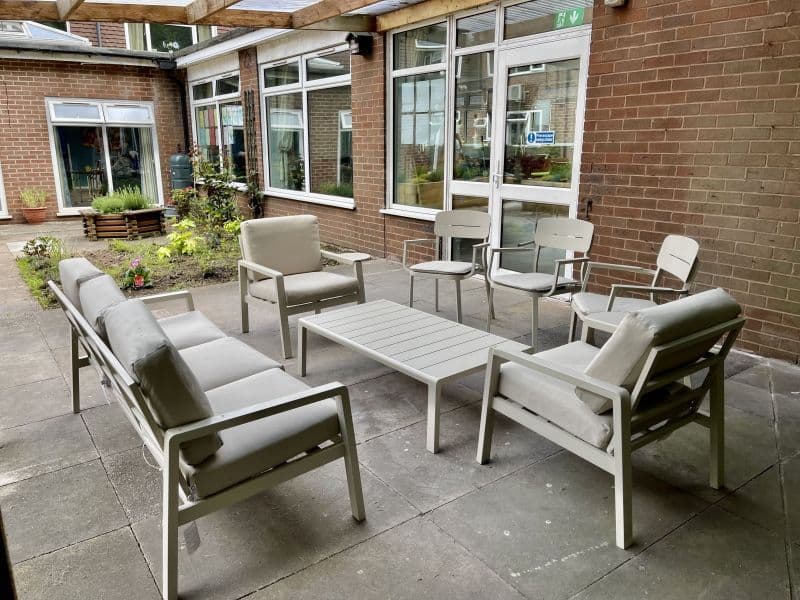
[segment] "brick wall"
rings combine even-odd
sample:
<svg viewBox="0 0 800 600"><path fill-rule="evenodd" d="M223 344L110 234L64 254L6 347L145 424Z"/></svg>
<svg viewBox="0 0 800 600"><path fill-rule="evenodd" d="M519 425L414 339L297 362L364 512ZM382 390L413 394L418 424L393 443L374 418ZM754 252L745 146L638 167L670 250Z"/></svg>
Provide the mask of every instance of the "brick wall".
<svg viewBox="0 0 800 600"><path fill-rule="evenodd" d="M99 23L100 37L100 44L97 37L98 24L94 22L82 22L70 21L69 25L70 33L87 38L93 46L101 45L108 48L126 48L125 25L121 23Z"/></svg>
<svg viewBox="0 0 800 600"><path fill-rule="evenodd" d="M796 0L629 0L624 9L604 8L599 0L595 3L581 185L581 206L591 202L591 219L596 225L593 257L598 260L632 261L651 266L663 237L671 233L691 236L701 244L696 290L719 286L729 290L744 307L748 322L738 345L744 349L797 362L800 355L800 167L800 117L798 93L800 78L800 14Z"/></svg>
<svg viewBox="0 0 800 600"><path fill-rule="evenodd" d="M0 160L10 214L17 220L22 218L19 191L25 187L36 186L46 190L48 197L48 218L54 218L57 211L56 186L47 127L45 97L80 97L94 99L144 100L154 102L160 165L165 196L169 193L168 158L183 141L178 94L174 83L162 72L154 68L82 64L65 62L1 59L0 64L0 129L3 133L0 148Z"/></svg>

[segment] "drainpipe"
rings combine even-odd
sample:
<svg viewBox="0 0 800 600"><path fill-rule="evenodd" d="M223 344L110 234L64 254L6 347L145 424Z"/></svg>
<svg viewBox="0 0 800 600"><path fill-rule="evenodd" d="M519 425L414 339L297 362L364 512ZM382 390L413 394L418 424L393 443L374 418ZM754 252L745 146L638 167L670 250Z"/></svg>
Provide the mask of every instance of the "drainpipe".
<svg viewBox="0 0 800 600"><path fill-rule="evenodd" d="M96 28L96 33L97 45L98 47L102 47L101 27L100 22L96 22L95 24Z"/></svg>
<svg viewBox="0 0 800 600"><path fill-rule="evenodd" d="M175 61L171 59L158 59L158 68L165 72L177 87L180 97L181 117L183 128L184 152L188 154L190 150L189 122L189 118L187 110L187 96L185 84L177 75L177 67Z"/></svg>

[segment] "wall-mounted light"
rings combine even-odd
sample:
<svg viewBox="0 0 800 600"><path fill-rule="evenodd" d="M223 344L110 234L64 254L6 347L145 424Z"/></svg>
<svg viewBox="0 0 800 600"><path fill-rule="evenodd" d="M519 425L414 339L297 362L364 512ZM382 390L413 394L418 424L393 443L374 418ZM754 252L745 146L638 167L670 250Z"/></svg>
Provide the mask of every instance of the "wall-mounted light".
<svg viewBox="0 0 800 600"><path fill-rule="evenodd" d="M625 5L627 1L628 0L604 0L604 2L605 6L612 7L621 7Z"/></svg>
<svg viewBox="0 0 800 600"><path fill-rule="evenodd" d="M361 35L352 33L348 33L345 41L348 43L351 55L357 55L368 56L372 53L373 39L371 35Z"/></svg>

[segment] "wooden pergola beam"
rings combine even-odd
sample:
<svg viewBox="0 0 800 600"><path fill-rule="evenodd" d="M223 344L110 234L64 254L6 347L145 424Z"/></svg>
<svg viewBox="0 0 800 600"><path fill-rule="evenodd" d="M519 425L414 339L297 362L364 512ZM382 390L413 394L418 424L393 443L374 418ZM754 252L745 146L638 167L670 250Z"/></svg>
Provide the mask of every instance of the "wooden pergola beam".
<svg viewBox="0 0 800 600"><path fill-rule="evenodd" d="M427 0L423 2L377 16L377 31L382 32L429 19L445 16L454 12L471 9L484 5L494 4L494 0Z"/></svg>
<svg viewBox="0 0 800 600"><path fill-rule="evenodd" d="M189 24L195 24L220 12L237 3L240 0L193 0L186 8L186 22Z"/></svg>
<svg viewBox="0 0 800 600"><path fill-rule="evenodd" d="M59 20L64 21L68 20L79 6L83 3L84 0L57 0L56 4L58 13Z"/></svg>
<svg viewBox="0 0 800 600"><path fill-rule="evenodd" d="M320 0L315 3L301 9L293 13L293 28L299 29L303 28L307 28L313 24L336 18L341 17L347 13L375 4L381 0Z"/></svg>

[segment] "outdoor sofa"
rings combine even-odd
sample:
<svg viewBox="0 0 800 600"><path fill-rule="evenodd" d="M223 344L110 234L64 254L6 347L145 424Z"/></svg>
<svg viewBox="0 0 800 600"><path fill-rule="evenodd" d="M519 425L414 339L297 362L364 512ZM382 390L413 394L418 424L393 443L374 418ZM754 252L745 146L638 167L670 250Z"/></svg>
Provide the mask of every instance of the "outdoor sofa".
<svg viewBox="0 0 800 600"><path fill-rule="evenodd" d="M49 286L61 305L71 327L72 391L74 412L80 411L79 369L93 363L101 372L104 384L115 396L127 417L161 468L163 480L162 531L162 594L165 599L177 598L178 527L205 515L342 457L346 470L352 513L358 522L365 518L358 462L347 388L338 382L310 388L285 372L281 365L234 338L227 336L201 313L194 310L192 295L185 291L127 300L112 278L81 257L60 262L60 275L63 289L51 281ZM168 300L184 300L187 312L156 320L147 305Z"/></svg>

